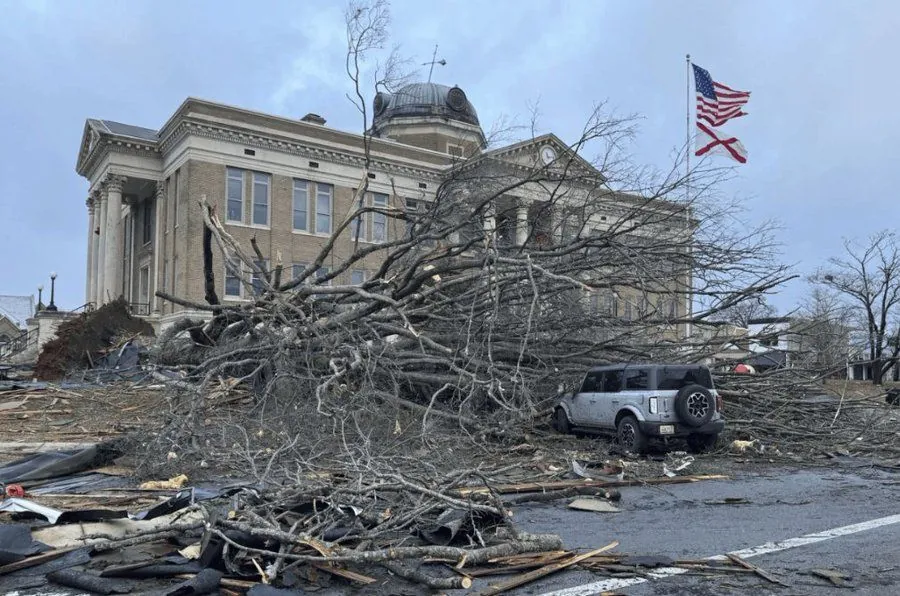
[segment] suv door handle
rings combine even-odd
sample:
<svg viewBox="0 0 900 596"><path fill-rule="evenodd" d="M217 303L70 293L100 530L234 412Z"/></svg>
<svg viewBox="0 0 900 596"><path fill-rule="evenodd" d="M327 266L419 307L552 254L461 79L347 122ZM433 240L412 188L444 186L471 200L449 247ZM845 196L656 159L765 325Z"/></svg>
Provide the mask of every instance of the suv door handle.
<svg viewBox="0 0 900 596"><path fill-rule="evenodd" d="M616 399L612 400L611 399L611 403L616 404L620 403L620 400Z"/></svg>

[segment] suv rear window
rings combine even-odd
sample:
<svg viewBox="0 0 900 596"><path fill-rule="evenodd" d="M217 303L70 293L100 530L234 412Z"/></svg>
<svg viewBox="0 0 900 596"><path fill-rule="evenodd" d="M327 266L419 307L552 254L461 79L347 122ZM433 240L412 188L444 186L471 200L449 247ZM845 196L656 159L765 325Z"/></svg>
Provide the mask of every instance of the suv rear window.
<svg viewBox="0 0 900 596"><path fill-rule="evenodd" d="M710 372L707 368L699 366L671 366L657 368L657 388L660 390L678 390L687 385L692 384L698 384L709 389L714 389Z"/></svg>

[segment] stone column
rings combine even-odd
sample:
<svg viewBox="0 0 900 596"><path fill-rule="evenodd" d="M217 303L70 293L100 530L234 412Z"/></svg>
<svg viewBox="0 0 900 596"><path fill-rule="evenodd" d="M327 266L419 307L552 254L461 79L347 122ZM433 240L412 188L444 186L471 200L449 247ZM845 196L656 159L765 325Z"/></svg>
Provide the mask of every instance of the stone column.
<svg viewBox="0 0 900 596"><path fill-rule="evenodd" d="M108 203L106 190L104 187L99 193L100 212L98 225L99 229L98 246L95 269L96 273L95 293L96 297L95 302L95 306L102 306L106 301L105 282L106 284L105 265L106 253Z"/></svg>
<svg viewBox="0 0 900 596"><path fill-rule="evenodd" d="M107 218L106 222L107 232L104 260L104 300L113 300L122 294L123 264L124 257L122 244L121 221L122 194L125 178L121 176L109 175L105 181L107 196Z"/></svg>
<svg viewBox="0 0 900 596"><path fill-rule="evenodd" d="M98 288L99 277L100 249L100 236L99 231L100 227L101 211L101 193L98 191L92 191L91 198L93 206L92 228L90 234L91 249L90 258L90 280L91 284L89 301L97 304L100 296Z"/></svg>
<svg viewBox="0 0 900 596"><path fill-rule="evenodd" d="M528 232L528 205L524 200L520 200L517 205L516 212L516 223L515 242L517 246L524 246L526 243L529 235Z"/></svg>
<svg viewBox="0 0 900 596"><path fill-rule="evenodd" d="M159 180L156 184L156 188L154 210L155 219L153 232L154 238L152 249L153 274L152 279L153 280L150 297L151 303L151 312L158 314L161 310L161 300L154 295L160 289L159 285L160 273L159 269L161 259L165 259L163 241L164 237L163 234L165 223L163 218L165 210L166 186L165 180Z"/></svg>
<svg viewBox="0 0 900 596"><path fill-rule="evenodd" d="M88 210L88 226L87 243L86 262L85 295L85 303L89 303L93 300L92 296L93 292L93 270L92 265L94 249L94 244L93 240L95 221L95 212L93 199L90 195L85 202Z"/></svg>

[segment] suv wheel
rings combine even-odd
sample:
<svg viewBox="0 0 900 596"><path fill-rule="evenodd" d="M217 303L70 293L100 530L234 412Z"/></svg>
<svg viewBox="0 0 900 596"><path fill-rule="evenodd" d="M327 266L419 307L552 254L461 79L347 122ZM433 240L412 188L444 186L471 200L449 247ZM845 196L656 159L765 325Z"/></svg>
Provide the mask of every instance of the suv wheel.
<svg viewBox="0 0 900 596"><path fill-rule="evenodd" d="M646 452L647 440L635 417L631 416L625 416L619 422L617 429L618 440L621 447L624 451L640 454Z"/></svg>
<svg viewBox="0 0 900 596"><path fill-rule="evenodd" d="M687 444L690 450L695 453L701 453L710 451L714 448L718 438L718 434L693 434L688 436L687 440Z"/></svg>
<svg viewBox="0 0 900 596"><path fill-rule="evenodd" d="M562 407L556 408L554 421L556 430L563 434L570 434L571 430L571 426L567 415L565 411Z"/></svg>
<svg viewBox="0 0 900 596"><path fill-rule="evenodd" d="M677 393L675 401L675 409L681 420L688 426L699 427L709 422L715 414L716 408L715 399L710 391L701 385L692 384L684 387Z"/></svg>

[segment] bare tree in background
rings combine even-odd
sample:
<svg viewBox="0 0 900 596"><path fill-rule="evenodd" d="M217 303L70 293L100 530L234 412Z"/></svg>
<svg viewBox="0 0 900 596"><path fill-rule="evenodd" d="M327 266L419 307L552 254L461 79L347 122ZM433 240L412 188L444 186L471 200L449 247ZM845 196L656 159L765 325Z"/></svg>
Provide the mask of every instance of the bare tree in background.
<svg viewBox="0 0 900 596"><path fill-rule="evenodd" d="M836 376L845 376L854 329L851 310L836 291L821 284L812 283L810 287L810 293L804 300L792 325L792 330L798 343L796 364L805 368L821 370L824 374Z"/></svg>
<svg viewBox="0 0 900 596"><path fill-rule="evenodd" d="M766 298L762 295L758 295L747 299L722 310L712 318L716 321L726 322L744 328L748 328L752 320L769 317L773 317L777 315L777 310L767 302Z"/></svg>
<svg viewBox="0 0 900 596"><path fill-rule="evenodd" d="M872 383L881 385L885 373L897 364L900 351L900 327L897 322L900 315L900 254L895 235L888 231L881 231L870 237L866 243L862 244L848 240L844 242L845 255L829 259L828 265L816 273L814 281L837 292L850 310L851 316L860 320L863 337L863 346L872 367Z"/></svg>

